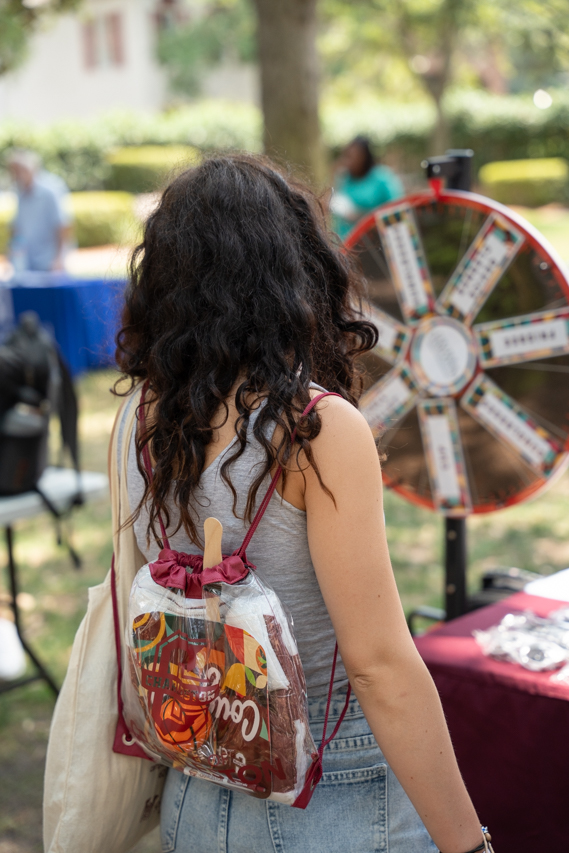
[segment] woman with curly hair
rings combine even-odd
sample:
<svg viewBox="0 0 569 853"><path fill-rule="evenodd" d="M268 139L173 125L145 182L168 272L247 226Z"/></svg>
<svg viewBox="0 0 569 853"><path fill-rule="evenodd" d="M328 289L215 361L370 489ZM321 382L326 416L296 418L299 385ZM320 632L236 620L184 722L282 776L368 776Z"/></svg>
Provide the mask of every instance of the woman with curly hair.
<svg viewBox="0 0 569 853"><path fill-rule="evenodd" d="M370 429L356 407L362 384L357 358L374 347L378 333L357 310L361 284L353 266L328 233L320 204L307 188L285 177L265 159L238 155L211 158L179 175L167 188L145 227L143 240L134 253L118 345L119 366L133 387L146 382L146 432L135 435L126 449L129 497L138 547L148 560L156 559L160 546L159 514L163 519L172 549L200 555L204 519L213 514L223 523L225 552L238 549L275 470L282 465L282 478L246 554L291 612L307 683L311 729L319 743L336 638L343 663L336 670L329 720L338 719L350 682L354 693L336 739L324 750L324 775L306 811L223 788L169 769L161 811L162 850L178 853L310 853L389 851L393 853L459 853L481 849L481 828L457 767L436 689L409 635L390 564L383 519L380 462ZM323 388L342 397L325 397L302 419L305 407ZM141 458L147 443L154 469L152 488Z"/></svg>

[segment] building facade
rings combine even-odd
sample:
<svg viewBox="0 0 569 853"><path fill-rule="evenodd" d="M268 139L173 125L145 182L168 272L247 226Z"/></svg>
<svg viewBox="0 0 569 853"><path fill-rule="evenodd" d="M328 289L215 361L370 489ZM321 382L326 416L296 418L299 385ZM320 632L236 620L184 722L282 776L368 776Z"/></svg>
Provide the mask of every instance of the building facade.
<svg viewBox="0 0 569 853"><path fill-rule="evenodd" d="M152 111L162 108L167 98L167 82L165 73L155 60L155 46L159 27L168 22L168 16L177 14L176 0L84 0L78 12L57 17L31 38L28 59L20 68L0 79L0 120L11 118L45 122L68 117L88 117L117 108Z"/></svg>

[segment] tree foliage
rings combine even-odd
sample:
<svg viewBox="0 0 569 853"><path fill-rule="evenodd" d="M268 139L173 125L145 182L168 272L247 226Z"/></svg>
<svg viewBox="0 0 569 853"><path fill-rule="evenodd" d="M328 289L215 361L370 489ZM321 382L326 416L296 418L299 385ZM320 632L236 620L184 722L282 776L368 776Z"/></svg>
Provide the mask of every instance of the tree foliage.
<svg viewBox="0 0 569 853"><path fill-rule="evenodd" d="M537 88L563 82L559 75L569 71L569 0L553 0L545 4L537 0L402 0L320 0L323 23L322 47L327 71L333 83L347 77L354 81L354 69L365 85L375 80L376 86L394 85L394 76L389 74L394 62L398 87L410 89L418 85L436 100L448 85L455 82L478 85L491 91L533 91Z"/></svg>
<svg viewBox="0 0 569 853"><path fill-rule="evenodd" d="M318 40L323 94L333 101L354 101L366 95L415 100L419 96L428 97L436 108L437 118L430 144L433 152L442 152L451 140L445 100L448 90L454 85L485 89L494 94L533 92L539 88L566 85L569 80L569 0L448 0L317 0L320 24ZM205 71L227 57L248 61L256 58L255 0L192 0L200 13L184 25L163 32L160 44L160 57L168 68L174 89L180 93L197 94Z"/></svg>
<svg viewBox="0 0 569 853"><path fill-rule="evenodd" d="M482 87L500 95L510 91L526 91L561 82L560 73L569 71L569 4L566 0L552 0L546 4L533 0L353 0L321 0L325 25L322 40L322 51L326 61L331 87L343 94L357 91L359 74L364 88L389 89L391 94L413 93L420 89L433 100L439 116L432 142L433 149L441 150L449 140L444 105L444 96L450 86L455 82Z"/></svg>
<svg viewBox="0 0 569 853"><path fill-rule="evenodd" d="M564 85L569 77L569 0L470 0L319 0L320 30L319 41L323 89L337 97L352 98L362 92L414 98L421 90L439 103L447 88L454 83L484 88L494 93L525 92L552 85ZM193 0L194 15L184 23L164 30L160 39L159 56L169 70L174 90L180 93L197 94L204 72L228 57L246 62L256 58L256 27L254 3L247 0Z"/></svg>
<svg viewBox="0 0 569 853"><path fill-rule="evenodd" d="M158 58L168 71L172 90L179 94L194 95L199 93L201 79L205 71L226 59L247 62L253 61L256 56L255 21L253 9L248 0L213 0L197 7L197 14L180 23L164 28L160 34L158 46Z"/></svg>
<svg viewBox="0 0 569 853"><path fill-rule="evenodd" d="M0 0L0 76L14 69L24 60L29 37L37 27L51 15L71 10L78 5L79 0L26 0Z"/></svg>

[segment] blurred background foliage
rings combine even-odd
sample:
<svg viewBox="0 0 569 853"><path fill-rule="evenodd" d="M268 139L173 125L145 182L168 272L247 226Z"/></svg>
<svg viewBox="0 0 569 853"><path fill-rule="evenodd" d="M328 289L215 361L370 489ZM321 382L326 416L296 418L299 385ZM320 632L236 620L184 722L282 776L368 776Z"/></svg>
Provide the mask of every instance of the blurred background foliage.
<svg viewBox="0 0 569 853"><path fill-rule="evenodd" d="M569 19L566 0L552 0L546 4L527 0L389 0L320 0L320 26L319 47L322 75L322 93L325 101L352 103L361 99L399 99L406 101L424 98L434 105L438 120L430 127L431 147L441 151L450 141L453 129L447 126L445 96L451 87L478 89L498 95L533 93L539 88L564 86L569 80ZM202 0L198 19L191 19L183 26L165 27L160 38L159 57L169 73L174 94L197 95L205 70L228 59L255 62L255 16L251 0Z"/></svg>
<svg viewBox="0 0 569 853"><path fill-rule="evenodd" d="M0 122L0 163L11 146L31 147L39 152L46 168L64 177L72 190L102 189L112 181L109 152L124 146L189 145L204 151L233 149L262 150L262 117L259 109L252 105L215 99L201 99L154 116L141 113L116 112L91 120L64 120L45 126L13 121ZM537 108L529 94L500 96L483 90L453 88L445 97L450 143L453 147L472 147L475 152L475 169L490 161L526 158L562 157L569 159L569 90L549 90L553 104L546 110ZM358 132L368 135L381 156L405 174L419 173L421 159L425 156L437 117L435 107L425 99L402 101L362 94L351 101L328 97L323 98L321 113L324 142L332 156Z"/></svg>
<svg viewBox="0 0 569 853"><path fill-rule="evenodd" d="M226 59L248 63L256 61L256 40L254 11L249 0L217 0L200 4L201 13L197 19L191 19L178 26L163 27L158 44L158 58L168 71L172 93L180 96L199 95L203 74Z"/></svg>
<svg viewBox="0 0 569 853"><path fill-rule="evenodd" d="M329 160L357 133L368 134L379 155L407 177L407 186L413 185L423 156L453 147L473 147L476 171L487 162L532 158L569 157L569 33L568 0L549 0L547 4L530 0L436 0L319 0L319 52L321 68L321 125ZM256 64L256 20L253 0L186 0L187 15L163 19L156 50L170 80L170 108L157 117L121 111L85 121L59 121L47 126L11 121L0 122L0 156L15 145L37 149L47 169L63 176L72 190L132 189L115 183L110 153L123 146L190 145L204 151L233 149L262 150L263 119L260 110L251 104L202 98L202 86L209 71L226 63ZM54 0L28 9L15 0L0 0L0 72L22 57L27 35L41 24L40 9L61 10L74 5L76 0ZM4 17L13 22L3 30Z"/></svg>
<svg viewBox="0 0 569 853"><path fill-rule="evenodd" d="M483 88L498 94L528 92L544 86L557 86L566 82L569 70L569 28L566 0L551 0L546 4L531 0L397 0L320 0L320 30L319 45L322 67L322 88L325 96L352 99L363 92L376 96L414 97L422 93L435 98L439 88L454 84ZM254 10L250 0L203 0L197 6L199 13L181 26L164 27L159 46L159 57L172 76L174 91L194 95L199 91L203 71L229 57L252 63L256 59Z"/></svg>

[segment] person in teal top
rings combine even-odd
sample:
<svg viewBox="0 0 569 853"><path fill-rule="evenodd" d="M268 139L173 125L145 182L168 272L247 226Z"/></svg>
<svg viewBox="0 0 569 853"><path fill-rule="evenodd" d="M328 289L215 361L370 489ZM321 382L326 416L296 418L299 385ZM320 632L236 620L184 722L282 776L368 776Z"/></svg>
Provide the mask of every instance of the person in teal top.
<svg viewBox="0 0 569 853"><path fill-rule="evenodd" d="M357 136L343 151L338 161L333 193L330 202L333 229L341 239L345 238L357 221L380 205L403 196L404 190L401 180L390 168L376 163L369 141L364 136Z"/></svg>

